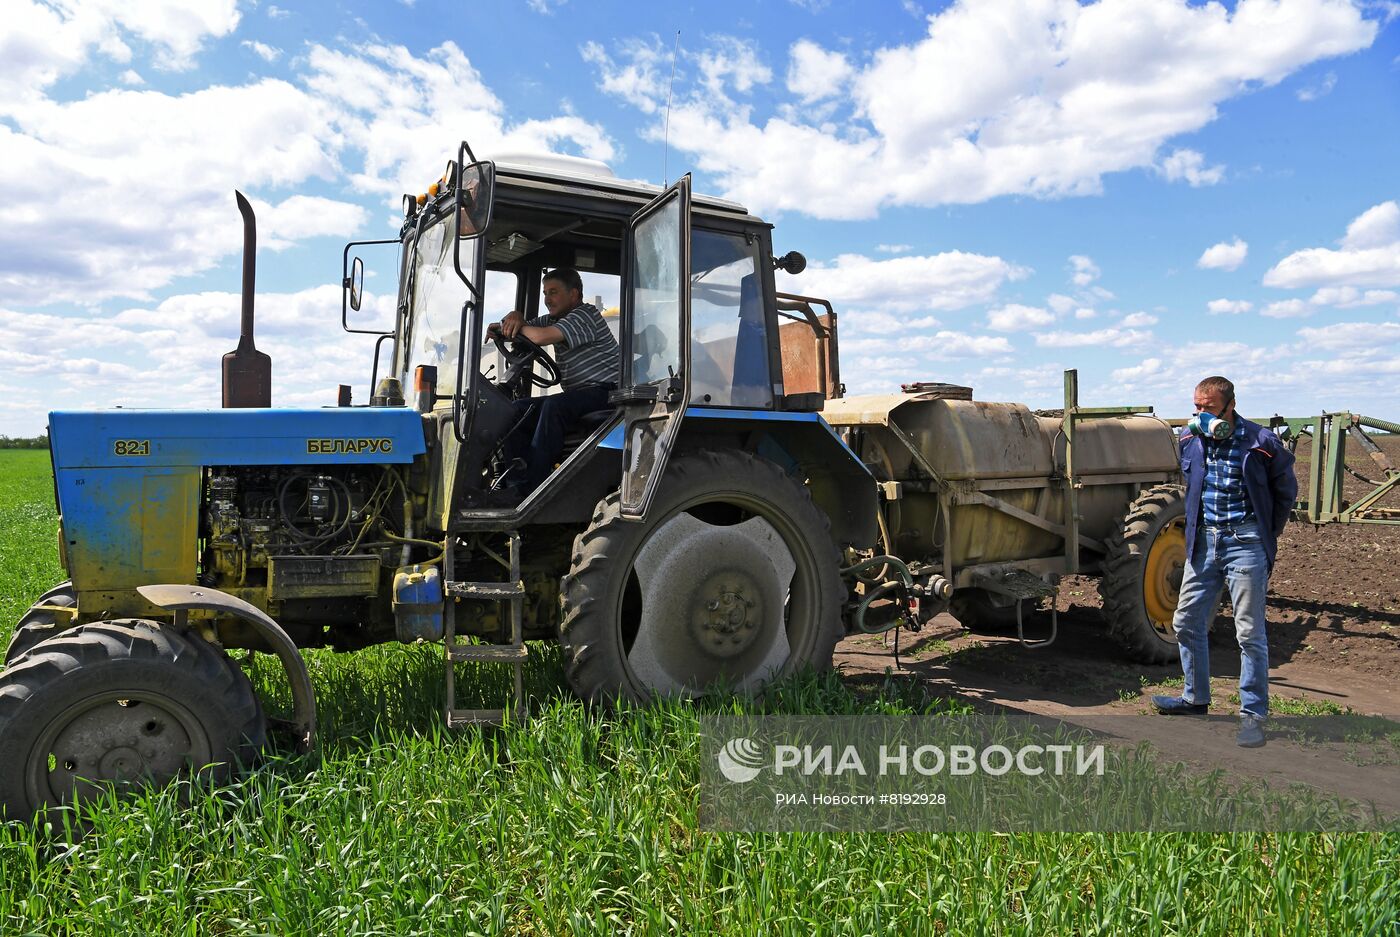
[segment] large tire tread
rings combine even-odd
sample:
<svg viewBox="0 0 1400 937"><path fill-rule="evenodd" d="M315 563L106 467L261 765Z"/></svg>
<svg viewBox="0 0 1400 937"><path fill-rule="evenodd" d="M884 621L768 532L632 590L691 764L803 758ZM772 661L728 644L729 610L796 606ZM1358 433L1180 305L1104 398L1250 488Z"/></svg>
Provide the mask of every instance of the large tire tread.
<svg viewBox="0 0 1400 937"><path fill-rule="evenodd" d="M201 638L144 620L124 619L85 624L34 646L0 676L0 815L7 812L11 819L30 815L44 805L29 803L24 784L27 754L19 737L33 735L28 728L42 722L46 712L66 705L64 681L84 671L110 673L115 688L122 689L123 672L134 662L172 667L183 685L200 688L199 707L210 717L204 722L216 755L214 765L196 767L217 781L228 779L238 767L253 764L266 742L266 721L261 705L246 675L224 652Z"/></svg>
<svg viewBox="0 0 1400 937"><path fill-rule="evenodd" d="M652 527L622 520L619 492L612 492L597 503L587 528L575 537L569 572L563 577L560 594L562 613L560 629L568 682L578 696L586 701L608 705L622 696L634 701L645 701L632 682L606 631L615 625L613 610L599 607L606 600L609 579L614 573L615 557L632 555L639 544L630 543ZM819 566L819 588L826 592L820 602L827 611L804 661L818 669L829 669L836 644L843 635L840 612L844 594L839 576L840 554L831 538L829 518L814 504L809 491L772 463L740 451L706 449L675 456L668 466L652 511L662 511L668 492L691 490L693 485L712 484L713 478L744 480L713 493L721 497L726 490L742 495L786 489L799 496L795 513L808 515L789 519L797 528L811 528L807 541Z"/></svg>
<svg viewBox="0 0 1400 937"><path fill-rule="evenodd" d="M56 613L40 607L47 605L73 607L78 603L71 581L65 581L53 587L40 596L17 623L4 657L5 666L9 666L36 645L61 633L61 629L54 627Z"/></svg>
<svg viewBox="0 0 1400 937"><path fill-rule="evenodd" d="M1111 635L1134 661L1147 664L1166 664L1180 659L1174 642L1167 642L1155 632L1143 608L1143 576L1147 553L1161 528L1170 518L1170 513L1184 501L1184 489L1181 485L1163 484L1143 490L1131 504L1121 522L1115 525L1105 542L1107 550L1099 586L1103 612Z"/></svg>

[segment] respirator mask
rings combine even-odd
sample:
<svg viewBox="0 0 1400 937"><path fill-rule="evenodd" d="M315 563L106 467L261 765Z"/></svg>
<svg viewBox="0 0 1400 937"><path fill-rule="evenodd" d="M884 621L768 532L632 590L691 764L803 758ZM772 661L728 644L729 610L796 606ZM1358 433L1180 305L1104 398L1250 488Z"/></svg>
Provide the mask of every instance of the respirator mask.
<svg viewBox="0 0 1400 937"><path fill-rule="evenodd" d="M1229 438L1233 431L1232 423L1206 411L1202 411L1193 416L1187 425L1189 430L1195 434L1207 438L1222 441Z"/></svg>

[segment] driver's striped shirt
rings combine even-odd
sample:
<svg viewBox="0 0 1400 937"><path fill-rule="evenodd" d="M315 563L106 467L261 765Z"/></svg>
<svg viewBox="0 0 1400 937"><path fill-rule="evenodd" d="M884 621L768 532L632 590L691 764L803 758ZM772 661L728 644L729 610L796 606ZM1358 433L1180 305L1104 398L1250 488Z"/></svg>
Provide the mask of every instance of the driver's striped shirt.
<svg viewBox="0 0 1400 937"><path fill-rule="evenodd" d="M536 327L558 327L563 334L565 341L555 346L555 357L560 373L560 383L565 391L597 385L617 385L620 374L620 350L618 344L596 306L588 303L582 303L558 318L547 314L527 321L528 325Z"/></svg>

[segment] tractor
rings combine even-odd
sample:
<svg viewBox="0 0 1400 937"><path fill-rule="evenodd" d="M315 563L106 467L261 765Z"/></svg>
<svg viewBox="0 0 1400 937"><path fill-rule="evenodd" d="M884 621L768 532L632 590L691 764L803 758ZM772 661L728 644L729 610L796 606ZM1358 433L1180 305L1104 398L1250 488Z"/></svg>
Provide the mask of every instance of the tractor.
<svg viewBox="0 0 1400 937"><path fill-rule="evenodd" d="M405 200L397 238L347 244L342 265L341 327L373 338L368 402L356 404L346 384L324 408L273 408L270 360L254 346L255 218L240 194L245 232L241 339L224 361L222 409L52 412L49 422L65 581L41 596L19 622L0 674L0 813L26 818L48 806L79 803L114 784L163 783L197 766L218 779L256 758L267 737L267 717L232 649L275 654L289 682L295 743L314 745L317 703L301 648L428 642L444 647L446 724L453 728L526 716L521 677L532 639L559 640L570 688L597 703L699 694L715 683L750 693L802 668L826 668L842 635L917 624L950 607L969 622L1019 621L1021 608L1069 572L1109 570L1134 635L1162 635L1161 610L1180 574L1179 527L1165 521L1125 545L1120 529L1145 492L1160 501L1177 478L1171 428L1135 411L1067 412L1068 434L1019 406L958 399L922 384L895 398L844 398L831 304L776 290L774 271L802 272L800 253L775 254L770 226L734 202L692 194L689 176L666 188L619 179L600 163L563 157L478 160L464 141L438 181ZM519 499L504 497L512 470L502 445L518 422L519 403L552 393L560 374L547 348L486 333L499 311L538 315L543 273L562 266L579 270L589 291L614 293L622 372L605 408L579 420L549 478ZM355 250L397 255L395 320L364 328L365 264ZM493 710L459 706L456 666L466 662L510 667L514 694ZM1147 454L1123 460L1122 446L1147 446Z"/></svg>
<svg viewBox="0 0 1400 937"><path fill-rule="evenodd" d="M731 201L692 196L689 176L665 189L616 179L602 164L559 158L497 163L475 159L465 141L439 181L403 202L396 321L375 334L370 401L354 406L345 387L333 407L287 410L271 406L270 362L253 341L255 223L246 200L242 336L224 364L222 410L101 410L50 414L61 558L70 578L41 597L19 623L0 674L0 805L12 818L87 796L107 782L165 781L191 765L233 766L251 760L265 740L266 718L247 678L228 649L275 653L290 683L296 741L313 744L316 700L300 648L352 650L387 641L443 643L448 726L499 722L521 709L522 670L531 638L561 641L569 683L581 698L604 701L693 694L719 679L747 691L804 667L827 667L843 628L842 550L874 543L878 495L867 470L820 417L821 386L787 387L782 348L830 340L835 318L775 294L774 269L804 263L796 253L774 259L768 225ZM501 503L502 442L515 420L514 400L550 392L559 374L546 348L484 334L488 307L538 314L540 275L560 265L576 268L595 286L617 290L622 372L607 409L586 415L551 476L518 503ZM463 661L512 667L516 699L496 710L458 708L453 670ZM365 266L358 256L343 265L342 327L361 309ZM802 362L834 361L835 350L803 348Z"/></svg>

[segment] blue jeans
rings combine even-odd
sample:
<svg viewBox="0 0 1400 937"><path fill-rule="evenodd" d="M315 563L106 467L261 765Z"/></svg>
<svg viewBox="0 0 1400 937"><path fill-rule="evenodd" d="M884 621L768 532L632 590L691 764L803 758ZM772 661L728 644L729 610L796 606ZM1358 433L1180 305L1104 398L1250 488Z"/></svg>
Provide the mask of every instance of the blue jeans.
<svg viewBox="0 0 1400 937"><path fill-rule="evenodd" d="M1269 669L1265 614L1265 603L1269 573L1267 559L1255 520L1232 528L1209 528L1203 523L1198 526L1192 559L1186 563L1173 625L1177 637L1184 678L1183 700L1197 704L1210 703L1209 628L1224 588L1228 585L1235 614L1236 635L1241 654L1239 689L1241 714L1263 719L1268 714L1268 681Z"/></svg>
<svg viewBox="0 0 1400 937"><path fill-rule="evenodd" d="M525 419L505 440L504 455L508 461L519 457L527 464L522 486L527 493L534 490L551 474L563 448L565 435L569 427L587 413L607 408L611 385L593 385L542 397L523 398L514 402L515 420Z"/></svg>

